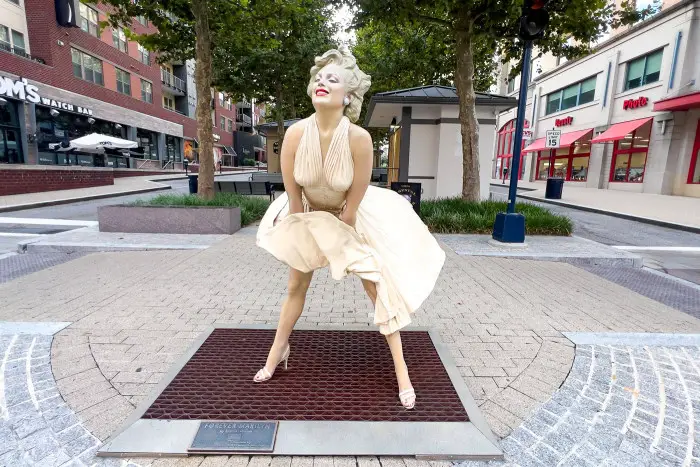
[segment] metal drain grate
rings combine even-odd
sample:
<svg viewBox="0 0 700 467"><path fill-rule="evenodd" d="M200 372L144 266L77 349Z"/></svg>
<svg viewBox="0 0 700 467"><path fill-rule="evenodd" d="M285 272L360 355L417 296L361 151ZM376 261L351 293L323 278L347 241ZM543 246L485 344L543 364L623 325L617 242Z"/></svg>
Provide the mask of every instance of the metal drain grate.
<svg viewBox="0 0 700 467"><path fill-rule="evenodd" d="M176 420L281 420L467 422L468 417L428 333L420 331L409 331L401 333L405 357L418 398L417 409L408 412L399 403L392 359L384 337L375 331L296 330L290 339L291 351L288 372L279 367L272 380L262 383L253 383L253 376L264 363L275 334L275 330L241 329L215 329L142 417L147 419Z"/></svg>

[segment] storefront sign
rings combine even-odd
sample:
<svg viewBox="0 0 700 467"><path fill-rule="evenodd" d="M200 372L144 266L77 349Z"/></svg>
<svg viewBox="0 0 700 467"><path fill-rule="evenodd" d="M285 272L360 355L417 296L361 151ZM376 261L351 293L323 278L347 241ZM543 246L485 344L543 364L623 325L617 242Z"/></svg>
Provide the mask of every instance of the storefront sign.
<svg viewBox="0 0 700 467"><path fill-rule="evenodd" d="M419 183L391 182L391 190L396 192L410 202L414 210L418 214L420 214L420 203L422 191L421 183Z"/></svg>
<svg viewBox="0 0 700 467"><path fill-rule="evenodd" d="M646 106L648 103L648 98L646 97L640 97L636 99L629 99L624 101L623 104L623 110L635 109L636 108Z"/></svg>
<svg viewBox="0 0 700 467"><path fill-rule="evenodd" d="M26 79L14 80L7 77L0 76L0 96L4 96L17 99L36 104L40 104L62 110L79 113L91 116L93 113L91 109L40 96L38 87L28 83Z"/></svg>
<svg viewBox="0 0 700 467"><path fill-rule="evenodd" d="M570 125L573 123L573 116L569 116L562 119L556 119L555 122L555 126L558 127Z"/></svg>

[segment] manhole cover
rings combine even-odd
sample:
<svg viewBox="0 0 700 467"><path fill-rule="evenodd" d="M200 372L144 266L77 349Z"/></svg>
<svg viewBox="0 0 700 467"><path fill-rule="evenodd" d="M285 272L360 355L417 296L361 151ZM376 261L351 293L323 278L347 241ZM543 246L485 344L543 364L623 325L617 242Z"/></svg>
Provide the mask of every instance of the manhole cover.
<svg viewBox="0 0 700 467"><path fill-rule="evenodd" d="M404 352L418 400L415 410L405 410L400 404L391 355L384 337L375 330L296 329L290 339L291 351L288 371L278 368L272 379L264 383L253 383L253 376L263 364L276 332L272 326L219 327L205 334L161 383L157 392L143 403L121 432L113 436L100 450L100 455L181 455L186 453L202 421L279 421L273 455L408 455L430 458L498 459L503 456L445 347L440 343L437 332L425 330L401 331Z"/></svg>

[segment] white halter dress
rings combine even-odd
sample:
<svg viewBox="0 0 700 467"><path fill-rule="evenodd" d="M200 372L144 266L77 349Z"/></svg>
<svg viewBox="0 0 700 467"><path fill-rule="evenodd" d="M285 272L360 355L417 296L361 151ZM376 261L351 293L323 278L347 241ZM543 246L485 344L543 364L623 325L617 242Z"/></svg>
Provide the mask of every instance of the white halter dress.
<svg viewBox="0 0 700 467"><path fill-rule="evenodd" d="M344 206L346 193L353 182L354 166L348 138L349 120L344 117L335 131L324 162L321 151L319 132L314 115L304 120L305 128L295 156L294 179L302 189L305 213L290 214L286 192L273 202L262 219L257 234L257 244L290 267L305 273L328 266L333 279L339 280L351 273L376 284L377 292L374 321L382 334L390 334L411 323L411 316L432 291L445 260L445 254L407 200L398 194L388 189L369 186L357 212L355 229L342 222L337 216Z"/></svg>

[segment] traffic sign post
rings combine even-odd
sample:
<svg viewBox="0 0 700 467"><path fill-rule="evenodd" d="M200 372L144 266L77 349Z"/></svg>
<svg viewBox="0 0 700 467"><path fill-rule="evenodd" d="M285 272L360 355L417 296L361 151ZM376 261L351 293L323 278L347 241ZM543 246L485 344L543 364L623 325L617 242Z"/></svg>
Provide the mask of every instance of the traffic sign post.
<svg viewBox="0 0 700 467"><path fill-rule="evenodd" d="M546 135L545 146L547 148L558 148L560 145L561 134L561 130L556 130L554 129L546 131Z"/></svg>

